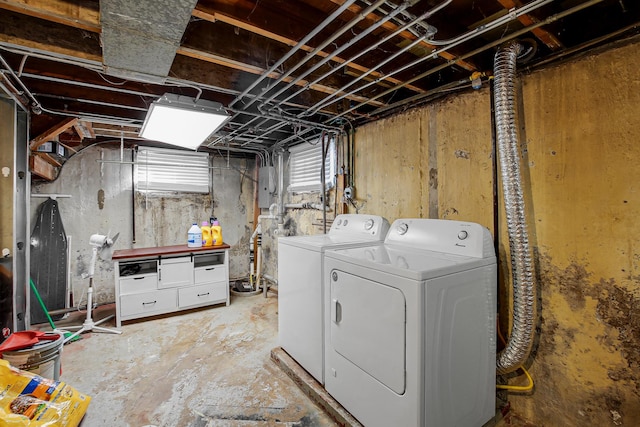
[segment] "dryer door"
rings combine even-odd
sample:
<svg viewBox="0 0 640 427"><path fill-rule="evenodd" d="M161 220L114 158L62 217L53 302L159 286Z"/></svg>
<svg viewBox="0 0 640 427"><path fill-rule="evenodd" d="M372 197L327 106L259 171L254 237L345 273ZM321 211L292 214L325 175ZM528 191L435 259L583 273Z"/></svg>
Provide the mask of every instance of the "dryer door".
<svg viewBox="0 0 640 427"><path fill-rule="evenodd" d="M336 352L399 395L405 392L405 358L406 348L405 315L406 307L404 295L400 290L338 270L333 270L331 274L330 299L331 308L330 331L330 342Z"/></svg>

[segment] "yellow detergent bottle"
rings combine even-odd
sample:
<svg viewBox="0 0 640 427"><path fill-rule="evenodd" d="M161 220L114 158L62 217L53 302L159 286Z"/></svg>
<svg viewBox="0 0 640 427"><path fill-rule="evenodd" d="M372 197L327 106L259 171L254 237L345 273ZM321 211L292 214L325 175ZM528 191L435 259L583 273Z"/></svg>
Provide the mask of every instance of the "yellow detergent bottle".
<svg viewBox="0 0 640 427"><path fill-rule="evenodd" d="M211 233L213 237L213 245L215 246L222 245L223 243L222 231L218 221L215 217L212 222L211 229Z"/></svg>
<svg viewBox="0 0 640 427"><path fill-rule="evenodd" d="M212 230L210 226L208 221L203 221L202 224L201 228L202 234L202 246L208 247L213 245L213 241Z"/></svg>

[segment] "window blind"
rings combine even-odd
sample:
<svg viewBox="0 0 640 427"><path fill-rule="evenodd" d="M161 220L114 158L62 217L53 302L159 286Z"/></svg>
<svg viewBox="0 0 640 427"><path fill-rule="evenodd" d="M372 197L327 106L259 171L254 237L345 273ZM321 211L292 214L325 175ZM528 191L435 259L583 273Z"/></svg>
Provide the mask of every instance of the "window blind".
<svg viewBox="0 0 640 427"><path fill-rule="evenodd" d="M137 166L137 190L141 192L178 192L209 193L209 162L207 153L191 152L151 147L140 147L137 152L136 162Z"/></svg>
<svg viewBox="0 0 640 427"><path fill-rule="evenodd" d="M298 145L290 148L289 167L289 182L288 191L296 193L305 192L316 192L321 191L322 187L321 175L322 161L322 145L320 139L314 145L306 143ZM334 140L331 139L327 151L327 155L325 159L325 189L332 188L335 184L335 155L336 157Z"/></svg>

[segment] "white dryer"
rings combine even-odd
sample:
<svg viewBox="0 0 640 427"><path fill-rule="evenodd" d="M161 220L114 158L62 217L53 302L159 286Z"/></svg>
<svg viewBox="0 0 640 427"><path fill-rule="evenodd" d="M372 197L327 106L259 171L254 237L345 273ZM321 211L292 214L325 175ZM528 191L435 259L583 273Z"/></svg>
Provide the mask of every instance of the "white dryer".
<svg viewBox="0 0 640 427"><path fill-rule="evenodd" d="M278 311L279 345L320 383L324 384L324 353L323 349L324 341L323 329L324 325L323 290L323 255L326 249L365 246L383 241L389 228L389 222L380 216L361 214L345 214L336 216L328 233L319 235L282 237L278 239Z"/></svg>
<svg viewBox="0 0 640 427"><path fill-rule="evenodd" d="M457 221L422 219L400 219L392 223L384 243L368 247L328 250L325 254L325 389L365 426L479 427L491 419L495 412L495 326L497 273L495 252L489 231L478 224Z"/></svg>

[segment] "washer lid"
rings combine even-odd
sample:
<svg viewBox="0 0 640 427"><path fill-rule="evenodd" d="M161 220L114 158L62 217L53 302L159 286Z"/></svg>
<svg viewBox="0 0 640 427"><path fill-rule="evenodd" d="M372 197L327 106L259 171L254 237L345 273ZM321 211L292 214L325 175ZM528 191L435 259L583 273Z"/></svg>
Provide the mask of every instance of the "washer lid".
<svg viewBox="0 0 640 427"><path fill-rule="evenodd" d="M325 234L305 236L296 236L280 237L278 240L278 244L286 244L298 247L312 250L321 251L327 248L334 248L352 245L369 244L374 244L381 241L379 240L374 240L369 236L365 235L342 233L337 234Z"/></svg>
<svg viewBox="0 0 640 427"><path fill-rule="evenodd" d="M424 280L474 268L497 263L495 257L478 258L474 257L396 246L388 244L377 244L372 246L326 250L325 255L326 259L336 259L355 264L369 269L404 277L414 280Z"/></svg>

